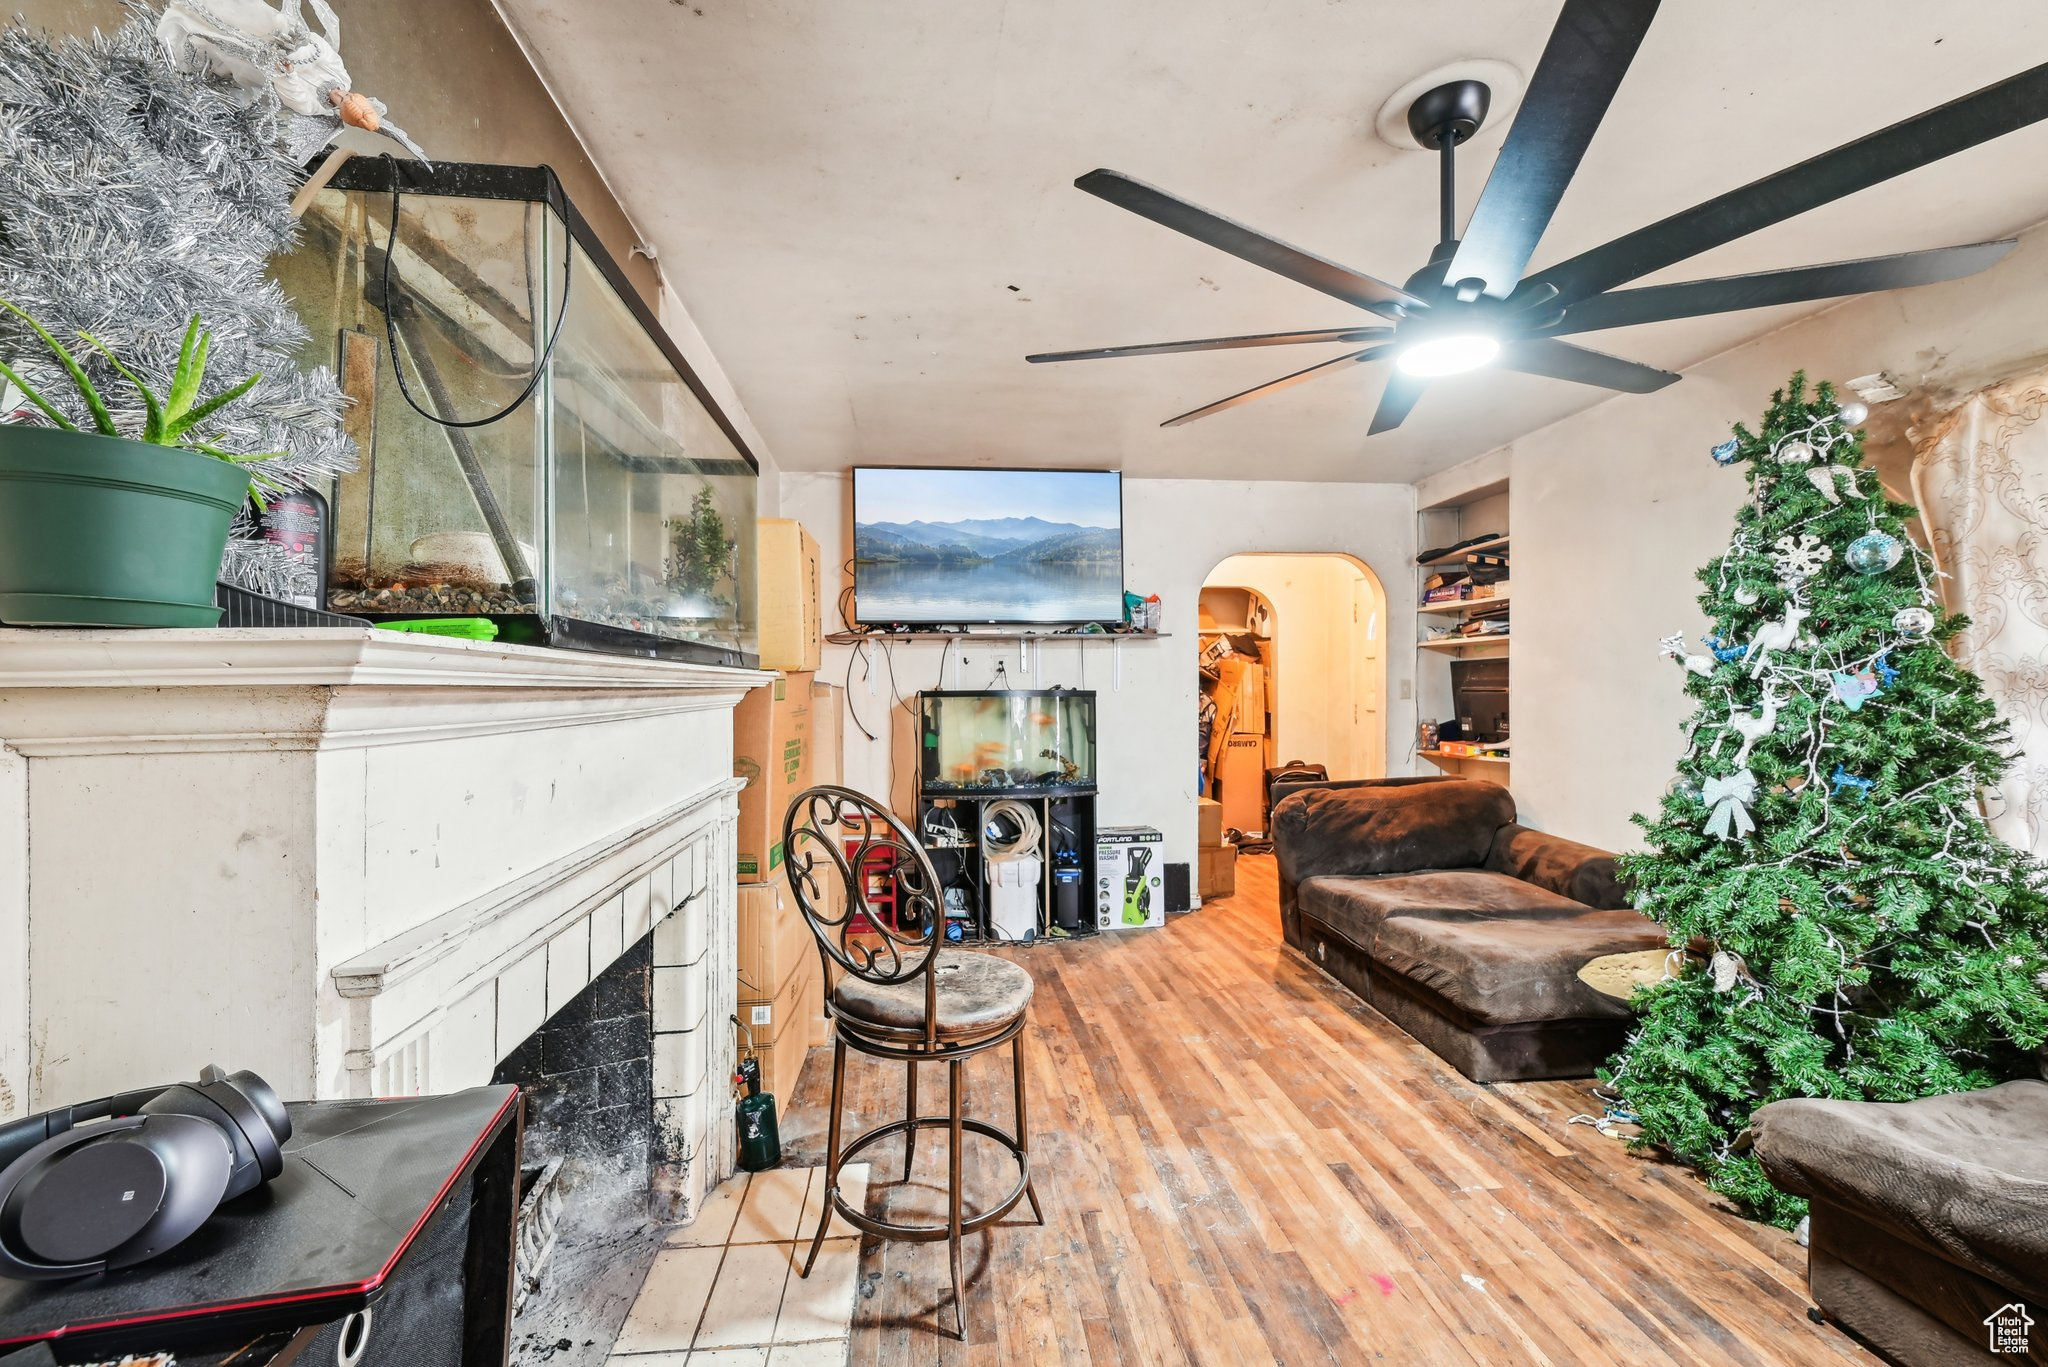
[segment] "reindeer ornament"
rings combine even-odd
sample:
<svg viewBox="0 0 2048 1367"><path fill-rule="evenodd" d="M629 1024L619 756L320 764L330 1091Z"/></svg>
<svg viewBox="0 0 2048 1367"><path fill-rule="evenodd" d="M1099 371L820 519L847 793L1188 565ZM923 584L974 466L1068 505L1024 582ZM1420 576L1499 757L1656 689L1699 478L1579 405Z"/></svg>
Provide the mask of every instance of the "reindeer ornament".
<svg viewBox="0 0 2048 1367"><path fill-rule="evenodd" d="M1732 709L1716 740L1714 752L1717 756L1730 731L1743 738L1733 761L1739 769L1746 768L1751 751L1755 743L1771 733L1774 727L1780 706L1787 700L1767 684L1761 704L1756 710Z"/></svg>

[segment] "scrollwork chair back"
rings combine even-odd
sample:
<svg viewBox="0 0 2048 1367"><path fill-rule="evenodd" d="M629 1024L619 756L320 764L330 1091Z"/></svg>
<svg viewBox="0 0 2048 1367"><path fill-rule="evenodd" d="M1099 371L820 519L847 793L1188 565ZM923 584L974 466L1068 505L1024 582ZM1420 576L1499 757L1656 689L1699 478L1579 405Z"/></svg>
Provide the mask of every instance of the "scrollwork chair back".
<svg viewBox="0 0 2048 1367"><path fill-rule="evenodd" d="M936 1039L936 964L944 915L943 894L936 871L914 834L893 814L862 793L834 784L807 788L792 800L784 818L783 845L790 888L824 956L846 973L876 985L902 984L923 975L925 991L925 1036L928 1043ZM893 915L869 903L869 879L890 879L897 889ZM843 891L835 909L826 889L834 884Z"/></svg>

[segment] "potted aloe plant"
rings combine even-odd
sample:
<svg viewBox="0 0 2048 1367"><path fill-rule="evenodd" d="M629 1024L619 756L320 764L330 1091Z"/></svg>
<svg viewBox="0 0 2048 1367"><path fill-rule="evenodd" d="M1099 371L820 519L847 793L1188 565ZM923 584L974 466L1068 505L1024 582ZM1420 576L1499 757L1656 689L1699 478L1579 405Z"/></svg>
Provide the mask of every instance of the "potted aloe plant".
<svg viewBox="0 0 2048 1367"><path fill-rule="evenodd" d="M89 332L78 334L140 392L145 417L137 437L123 437L101 395L73 354L22 308L1 299L0 303L37 333L76 388L96 430L85 431L3 361L0 374L48 423L0 422L0 624L203 628L218 622L213 589L232 520L245 501L284 487L251 465L276 453L233 454L200 434L207 420L248 394L262 376L249 377L204 399L199 398L212 338L193 315L168 390L161 396Z"/></svg>

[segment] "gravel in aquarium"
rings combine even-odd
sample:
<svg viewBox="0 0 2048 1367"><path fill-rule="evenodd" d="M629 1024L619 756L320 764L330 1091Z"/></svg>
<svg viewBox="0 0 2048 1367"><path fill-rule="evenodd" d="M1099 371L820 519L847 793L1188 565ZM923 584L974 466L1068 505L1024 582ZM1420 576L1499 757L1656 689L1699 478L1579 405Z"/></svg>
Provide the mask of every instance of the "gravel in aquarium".
<svg viewBox="0 0 2048 1367"><path fill-rule="evenodd" d="M330 576L328 606L331 611L350 613L467 616L498 614L537 614L538 605L517 599L508 583L487 583L443 565L409 564L392 573L369 572L360 562L339 561Z"/></svg>

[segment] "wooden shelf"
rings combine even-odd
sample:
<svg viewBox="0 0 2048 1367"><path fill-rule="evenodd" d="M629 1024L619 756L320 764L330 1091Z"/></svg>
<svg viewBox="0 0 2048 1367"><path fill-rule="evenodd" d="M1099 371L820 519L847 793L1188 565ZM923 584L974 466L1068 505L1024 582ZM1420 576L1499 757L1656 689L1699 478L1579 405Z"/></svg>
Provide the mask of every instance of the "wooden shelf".
<svg viewBox="0 0 2048 1367"><path fill-rule="evenodd" d="M1507 764L1511 762L1508 756L1482 754L1476 755L1452 754L1437 750L1423 750L1418 752L1422 757L1440 765L1470 762L1494 764Z"/></svg>
<svg viewBox="0 0 2048 1367"><path fill-rule="evenodd" d="M1417 613L1428 614L1462 613L1490 608L1510 601L1511 593L1503 592L1492 596L1418 605Z"/></svg>
<svg viewBox="0 0 2048 1367"><path fill-rule="evenodd" d="M1443 638L1419 641L1416 648L1425 650L1452 651L1478 646L1507 646L1510 640L1511 632L1467 637Z"/></svg>
<svg viewBox="0 0 2048 1367"><path fill-rule="evenodd" d="M1503 535L1462 547L1448 554L1417 562L1418 566L1463 565L1468 554L1492 552L1506 548L1510 540L1510 535Z"/></svg>

